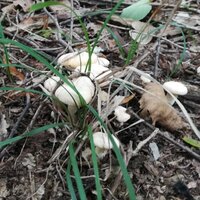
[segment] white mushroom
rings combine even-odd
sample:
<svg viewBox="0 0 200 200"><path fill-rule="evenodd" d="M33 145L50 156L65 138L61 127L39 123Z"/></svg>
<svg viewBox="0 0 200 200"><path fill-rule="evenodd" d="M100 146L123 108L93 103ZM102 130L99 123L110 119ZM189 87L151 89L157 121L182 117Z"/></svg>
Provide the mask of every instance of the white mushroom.
<svg viewBox="0 0 200 200"><path fill-rule="evenodd" d="M104 77L105 76L110 73L112 73L111 69L110 71L109 68L103 66L96 63L95 63L91 65L90 72L90 77L91 79L95 79L97 80ZM88 71L89 70L88 67L84 66L78 66L75 70L75 71L82 72L83 73Z"/></svg>
<svg viewBox="0 0 200 200"><path fill-rule="evenodd" d="M51 76L51 77L46 80L45 79L44 86L49 92L53 92L57 85L60 80L61 80L60 77L56 76Z"/></svg>
<svg viewBox="0 0 200 200"><path fill-rule="evenodd" d="M140 78L144 83L148 83L151 82L151 78L150 80L148 77L152 77L150 75L145 73L145 75L141 75Z"/></svg>
<svg viewBox="0 0 200 200"><path fill-rule="evenodd" d="M122 123L128 121L129 120L131 116L127 113L126 114L127 109L121 106L117 106L114 111L114 115L115 115L117 120Z"/></svg>
<svg viewBox="0 0 200 200"><path fill-rule="evenodd" d="M89 59L89 53L85 52L80 53L76 52L72 53L65 54L60 57L59 58L57 62L61 65L69 68L74 69L79 66L82 66L87 64ZM93 53L92 52L91 59L91 63L96 63L97 61L97 55Z"/></svg>
<svg viewBox="0 0 200 200"><path fill-rule="evenodd" d="M108 134L101 132L95 132L93 135L94 144L96 147L95 152L96 150L96 153L99 158L103 158L106 154L108 151L108 150L113 148L113 145L108 136ZM114 136L112 134L112 137L114 141L118 148L119 148L120 144L119 140Z"/></svg>
<svg viewBox="0 0 200 200"><path fill-rule="evenodd" d="M188 93L188 89L187 88L183 83L174 81L168 81L170 82L166 82L163 84L163 88L167 91L171 92L175 97L178 97L178 95L186 95ZM168 103L171 105L173 105L175 101L173 97L168 93L166 97L167 97Z"/></svg>
<svg viewBox="0 0 200 200"><path fill-rule="evenodd" d="M71 106L77 105L79 107L81 106L81 102L79 96L75 90L65 83L63 85L59 86L55 93L55 95L59 100L68 105ZM91 80L87 77L86 76L82 76L72 81L71 82L77 90L82 96L86 103L88 103L91 101L95 91L95 87Z"/></svg>
<svg viewBox="0 0 200 200"><path fill-rule="evenodd" d="M197 70L197 74L200 75L200 67L198 67Z"/></svg>
<svg viewBox="0 0 200 200"><path fill-rule="evenodd" d="M110 61L103 57L98 57L97 59L97 63L100 65L105 66L103 67L108 67L110 63Z"/></svg>

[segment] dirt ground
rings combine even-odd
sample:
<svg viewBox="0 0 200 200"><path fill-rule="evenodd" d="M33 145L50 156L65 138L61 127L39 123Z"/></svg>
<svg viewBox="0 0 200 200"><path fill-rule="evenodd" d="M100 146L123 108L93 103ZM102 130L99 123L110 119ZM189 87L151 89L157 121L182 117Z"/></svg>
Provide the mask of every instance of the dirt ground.
<svg viewBox="0 0 200 200"><path fill-rule="evenodd" d="M187 124L187 128L183 130L171 130L158 124L154 127L151 120L141 121L139 101L144 91L139 88L144 86L138 73L125 65L125 58L128 54L132 45L129 31L133 29L128 22L123 22L113 16L107 25L111 31L107 29L103 30L98 42L96 50L100 56L108 59L114 77L128 81L139 87L122 87L116 82L110 85L107 77L100 81L101 90L111 93L109 101L117 95L126 96L125 106L132 117L127 122L119 123L114 117L112 107L109 115L103 118L111 132L116 135L121 143L121 152L126 161L128 171L135 189L137 200L200 200L200 148L188 144L183 141L183 136L189 136L194 139L198 139L181 109L177 104L172 105ZM28 137L3 147L0 153L0 199L13 200L62 200L71 199L67 186L65 175L69 158L68 145L72 138L76 138L76 156L84 187L88 200L96 199L95 180L91 158L87 151L90 146L89 141L82 138L79 133L82 127L77 127L66 121L66 127L51 128L32 137ZM148 19L155 28L164 25L147 43L139 46L129 65L149 74L161 84L168 80L180 81L188 87L188 94L178 98L189 114L195 126L200 130L200 73L197 69L200 65L200 6L199 1L184 1L179 5L180 1L152 1L152 11L141 21L147 23ZM21 43L33 48L55 66L59 56L68 52L87 49L86 41L79 22L71 12L53 7L30 13L28 8L33 4L32 0L25 2L20 0L16 1L4 0L0 2L0 19L5 37ZM1 142L29 131L52 123L63 122L65 118L65 112L50 99L40 94L0 90L0 118ZM9 62L13 67L0 70L0 87L20 87L42 91L39 85L43 84L45 76L51 71L40 62L21 49L13 45L6 45L9 57ZM91 43L94 43L100 29L109 13L118 1L101 0L97 1L72 1L73 5L66 1L79 15L87 29ZM120 179L118 162L113 150L102 159L98 160L102 189L103 199L117 199L122 200L129 199L128 193L122 177ZM84 122L95 126L96 121L89 112ZM1 62L5 65L5 49L1 42L0 50ZM131 1L126 0L115 13L119 15L124 7L131 5ZM151 145L156 145L159 155L157 159L153 153ZM79 198L74 176L71 172L72 181L76 190L77 200ZM97 109L98 105L97 95L91 104ZM102 113L106 114L106 101L101 105ZM70 75L69 71L63 69L63 74ZM144 140L142 147L138 149L138 144ZM121 53L117 40L121 45L123 51ZM25 68L14 68L21 64ZM145 142L144 141L153 134L152 138ZM77 114L81 117L82 111Z"/></svg>

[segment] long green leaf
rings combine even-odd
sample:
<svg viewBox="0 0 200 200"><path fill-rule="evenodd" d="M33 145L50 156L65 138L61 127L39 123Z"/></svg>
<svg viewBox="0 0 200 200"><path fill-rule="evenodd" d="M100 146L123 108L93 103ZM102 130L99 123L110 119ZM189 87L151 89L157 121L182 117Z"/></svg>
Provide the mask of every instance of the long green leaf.
<svg viewBox="0 0 200 200"><path fill-rule="evenodd" d="M71 199L73 200L77 200L74 188L72 182L70 175L71 167L71 163L69 160L66 172L66 179L68 188L71 195Z"/></svg>
<svg viewBox="0 0 200 200"><path fill-rule="evenodd" d="M97 198L98 200L102 200L102 195L101 190L102 188L100 183L99 174L97 159L95 151L95 147L92 135L92 129L90 125L88 127L88 132L91 146L92 154L92 160L94 169L95 181L97 194Z"/></svg>
<svg viewBox="0 0 200 200"><path fill-rule="evenodd" d="M80 172L79 171L78 166L75 155L74 149L72 143L72 141L69 145L69 148L70 158L72 166L76 181L80 197L81 200L87 200L85 192L82 181L80 176Z"/></svg>
<svg viewBox="0 0 200 200"><path fill-rule="evenodd" d="M103 121L99 116L95 109L92 106L88 105L87 106L88 108L98 120L103 128L105 129L108 134L110 140L111 140L113 147L115 153L119 163L124 179L126 185L128 190L130 200L136 200L135 192L129 175L123 158L114 140L111 135L109 130L107 128Z"/></svg>
<svg viewBox="0 0 200 200"><path fill-rule="evenodd" d="M51 128L58 127L64 125L64 123L57 123L55 124L51 124L40 127L33 130L24 134L8 139L4 140L6 141L1 141L0 144L0 148L1 148L9 144L11 144L25 138L26 137L30 137L38 134L42 132Z"/></svg>

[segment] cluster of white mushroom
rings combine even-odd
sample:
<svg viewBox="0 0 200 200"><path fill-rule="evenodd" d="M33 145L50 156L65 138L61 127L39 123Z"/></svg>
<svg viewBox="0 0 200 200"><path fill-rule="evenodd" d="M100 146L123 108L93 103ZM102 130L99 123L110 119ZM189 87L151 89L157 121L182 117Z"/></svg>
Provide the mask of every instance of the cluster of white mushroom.
<svg viewBox="0 0 200 200"><path fill-rule="evenodd" d="M103 57L99 57L94 53L93 52L90 56L88 52L83 52L81 53L76 52L74 53L70 53L62 55L58 60L58 64L59 64L65 67L70 70L83 73L88 72L90 73L90 78L93 79L97 80L104 77L105 76L110 73L111 73L111 71L108 67L110 63L107 59ZM89 59L91 63L90 62L91 65L89 67Z"/></svg>
<svg viewBox="0 0 200 200"><path fill-rule="evenodd" d="M65 83L56 88L58 83L61 79L57 76L53 76L47 79L44 83L44 88L50 93L55 92L55 96L61 101L66 104L70 106L76 106L80 107L81 103L81 100L79 94L80 94L87 104L88 103L89 103L94 95L95 91L95 86L93 82L92 81L93 79L98 80L99 78L103 78L105 76L109 73L111 73L111 71L108 67L110 63L107 59L102 57L98 57L96 54L92 53L91 56L86 52L79 53L77 52L73 52L75 53L70 53L62 55L58 60L58 64L64 67L73 72L80 72L82 73L86 72L90 72L90 76L89 77L85 76L79 76L79 77L69 81L69 83L75 87L73 88L68 84ZM89 66L89 59L91 63L90 68Z"/></svg>

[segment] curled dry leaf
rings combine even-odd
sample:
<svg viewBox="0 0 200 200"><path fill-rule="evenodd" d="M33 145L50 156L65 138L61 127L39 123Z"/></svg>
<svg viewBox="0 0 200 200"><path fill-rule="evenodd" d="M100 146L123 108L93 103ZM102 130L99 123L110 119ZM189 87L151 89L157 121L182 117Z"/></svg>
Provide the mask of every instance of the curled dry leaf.
<svg viewBox="0 0 200 200"><path fill-rule="evenodd" d="M183 121L181 117L177 114L176 110L167 103L167 101L163 88L159 85L155 83L148 83L145 87L145 89L149 92L145 92L142 96L139 102L140 104L140 108L142 109L141 114L142 117L150 117L154 126L157 123L163 126L167 129L172 131L184 128L186 125Z"/></svg>

